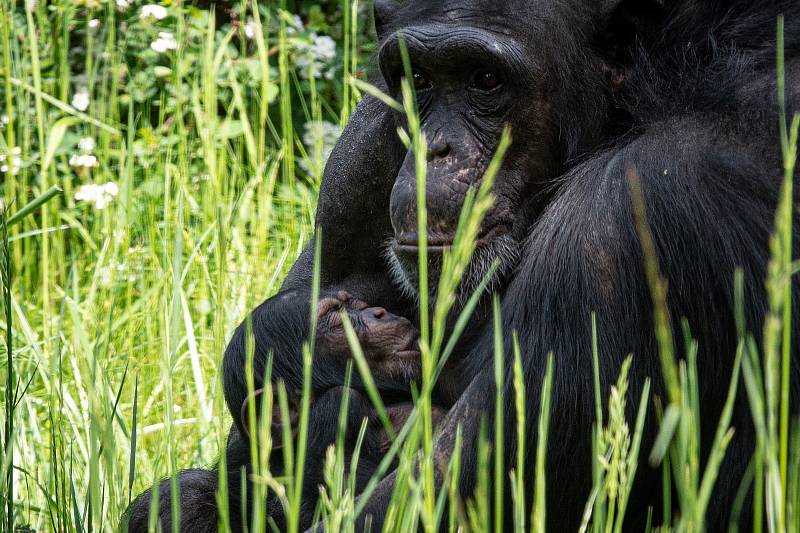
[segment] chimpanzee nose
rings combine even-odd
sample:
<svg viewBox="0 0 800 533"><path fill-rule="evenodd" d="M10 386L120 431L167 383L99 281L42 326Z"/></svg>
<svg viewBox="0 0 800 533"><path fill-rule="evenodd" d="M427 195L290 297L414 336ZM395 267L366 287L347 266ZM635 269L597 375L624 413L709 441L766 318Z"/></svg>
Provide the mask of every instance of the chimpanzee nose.
<svg viewBox="0 0 800 533"><path fill-rule="evenodd" d="M440 139L432 142L428 147L427 160L430 162L438 158L443 158L447 156L450 152L450 145L444 139Z"/></svg>
<svg viewBox="0 0 800 533"><path fill-rule="evenodd" d="M372 318L378 320L379 320L385 317L387 312L384 308L380 307L369 308L369 314L370 312Z"/></svg>

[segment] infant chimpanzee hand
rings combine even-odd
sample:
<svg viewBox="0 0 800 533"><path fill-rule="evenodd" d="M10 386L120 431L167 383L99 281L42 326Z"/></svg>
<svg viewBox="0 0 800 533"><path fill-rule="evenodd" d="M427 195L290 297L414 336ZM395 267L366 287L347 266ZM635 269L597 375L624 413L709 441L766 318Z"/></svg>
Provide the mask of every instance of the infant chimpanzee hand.
<svg viewBox="0 0 800 533"><path fill-rule="evenodd" d="M316 353L318 357L340 358L343 362L352 357L342 321L341 314L346 312L356 333L373 376L387 379L409 381L418 380L421 373L420 353L418 345L419 333L408 319L393 314L381 307L370 307L367 303L353 297L345 291L340 291L334 296L328 296L321 299L317 308L318 324L316 346Z"/></svg>

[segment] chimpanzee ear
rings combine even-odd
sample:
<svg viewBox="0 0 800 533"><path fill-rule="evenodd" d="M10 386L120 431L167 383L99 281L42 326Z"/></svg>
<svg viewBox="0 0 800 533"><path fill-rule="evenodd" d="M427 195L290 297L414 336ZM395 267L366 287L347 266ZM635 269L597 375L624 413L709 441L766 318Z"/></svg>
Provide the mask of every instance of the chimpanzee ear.
<svg viewBox="0 0 800 533"><path fill-rule="evenodd" d="M260 413L264 405L266 391L263 389L258 389L251 395L247 397L243 403L241 410L241 420L244 430L246 439L250 438L252 431L258 431L257 427L260 417ZM279 402L273 400L271 416L271 426L270 430L272 439L272 449L277 450L283 448L283 432L284 420L281 413ZM291 427L291 431L292 437L296 436L299 420L299 403L293 395L288 395L289 405L289 423ZM256 428L251 428L250 424L249 411L251 404L255 410L256 416Z"/></svg>
<svg viewBox="0 0 800 533"><path fill-rule="evenodd" d="M373 5L375 28L379 40L383 40L388 35L390 23L394 15L397 11L399 7L399 0L375 0Z"/></svg>
<svg viewBox="0 0 800 533"><path fill-rule="evenodd" d="M619 16L628 17L646 14L648 11L661 10L665 7L665 0L598 0L597 5L598 12L601 20L610 21Z"/></svg>
<svg viewBox="0 0 800 533"><path fill-rule="evenodd" d="M596 25L595 46L603 54L609 74L609 80L612 90L617 88L623 84L634 55L637 42L644 36L653 34L664 15L665 0L598 0L597 5L598 24Z"/></svg>

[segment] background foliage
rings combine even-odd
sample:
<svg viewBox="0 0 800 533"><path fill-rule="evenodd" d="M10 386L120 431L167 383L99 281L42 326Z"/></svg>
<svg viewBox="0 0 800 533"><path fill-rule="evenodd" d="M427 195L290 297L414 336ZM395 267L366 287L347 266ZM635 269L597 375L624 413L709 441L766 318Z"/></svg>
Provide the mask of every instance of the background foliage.
<svg viewBox="0 0 800 533"><path fill-rule="evenodd" d="M250 308L274 292L311 233L317 190L324 162L356 98L344 80L373 49L366 30L369 9L346 2L303 2L221 3L216 8L179 2L3 0L0 4L0 193L10 216L54 185L64 192L9 230L13 348L11 359L1 347L0 374L12 380L0 393L14 405L14 521L38 531L115 530L130 497L179 467L208 466L215 460L230 423L222 399L217 370L228 335ZM0 332L10 330L3 317Z"/></svg>

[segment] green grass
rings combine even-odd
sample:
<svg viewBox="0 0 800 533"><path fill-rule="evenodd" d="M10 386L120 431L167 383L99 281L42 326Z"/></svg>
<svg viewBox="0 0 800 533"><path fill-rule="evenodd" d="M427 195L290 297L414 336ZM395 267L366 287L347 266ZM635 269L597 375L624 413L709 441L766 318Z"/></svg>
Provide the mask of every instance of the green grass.
<svg viewBox="0 0 800 533"><path fill-rule="evenodd" d="M215 28L212 16L193 8L169 5L167 19L141 18L142 3L119 9L115 3L72 2L26 3L0 0L0 116L0 165L7 167L0 176L0 267L2 295L0 366L3 408L0 516L3 532L25 525L36 531L115 531L131 497L182 468L211 465L223 450L230 423L222 395L219 367L228 336L250 309L277 290L288 269L311 236L324 144L321 139L304 142L305 123L325 121L343 126L362 92L376 91L358 79L359 60L371 46L363 41L364 5L345 0L338 6L339 66L332 80L313 76L314 61L302 61L308 32L298 31L291 15L243 1L244 23ZM768 282L771 306L762 347L742 328L727 408L717 425L709 461L701 463L696 345L689 337L686 361L677 361L665 303L666 280L661 277L633 175L631 185L653 298L663 374L668 394L654 412L648 386L639 398L627 397L627 364L607 400L600 397L595 344L596 424L593 430L593 487L587 499L582 530L620 532L639 457L663 465L665 485L676 487L676 500L664 500L665 530L700 532L718 470L731 436L730 411L738 387L745 387L760 440L749 473L755 492L755 531L800 531L800 428L787 409L790 343L790 277L798 268L791 255L792 191L800 119L788 120L781 97L786 174ZM430 310L423 290L421 321L423 368L416 411L379 468L382 475L396 456L400 464L386 531L489 530L542 531L547 515L545 463L553 357L544 374L540 410L525 413L521 353L514 344L516 420L495 417L494 435L511 426L523 440L526 426L539 424L534 480L500 469L489 479L487 464L508 462L501 441L480 440L477 498L460 503L455 485L461 457L454 454L441 488L436 487L431 399L433 385L478 299L470 298L450 338L442 325L455 301L441 296ZM446 258L437 295L452 295L472 252L480 221L491 204L491 183L513 132L507 132L481 189L468 195L453 252ZM329 452L318 516L333 531L349 531L364 502L358 500L341 446ZM297 530L304 451L285 433L283 450L293 476L273 477L268 468L271 445L253 446L254 490L276 492L284 503L291 530ZM385 101L410 117L403 138L416 155L418 181L426 179L425 140L416 113L413 91L406 84L403 102ZM514 508L510 516L490 512L504 496L489 489L511 476ZM658 417L661 429L653 450L639 450L645 418ZM270 386L263 400L287 410L286 390ZM157 53L151 46L165 30L173 35L176 48ZM93 202L81 200L81 186L110 184ZM367 373L363 354L354 343L354 372ZM495 301L496 354L503 354L498 306ZM308 398L305 394L299 431L301 443L307 429ZM269 518L257 512L252 531L269 529ZM420 256L420 286L428 287L425 253ZM251 437L269 443L270 431L261 426ZM635 421L623 416L630 401L638 405ZM419 197L419 228L425 228L424 197ZM496 357L495 378L504 377L500 357ZM303 356L308 373L312 354L307 345ZM223 529L228 498L221 492ZM380 412L380 397L373 387L369 392ZM528 495L535 504L529 511L520 504Z"/></svg>

